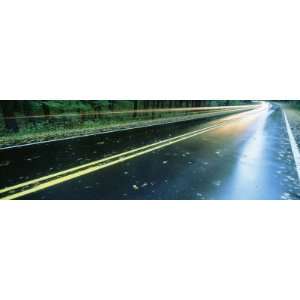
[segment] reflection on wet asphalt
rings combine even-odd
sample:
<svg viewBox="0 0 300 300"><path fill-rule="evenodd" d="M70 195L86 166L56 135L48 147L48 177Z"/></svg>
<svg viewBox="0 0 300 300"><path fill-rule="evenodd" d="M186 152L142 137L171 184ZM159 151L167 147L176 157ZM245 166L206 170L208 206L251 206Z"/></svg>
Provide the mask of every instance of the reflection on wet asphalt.
<svg viewBox="0 0 300 300"><path fill-rule="evenodd" d="M279 107L273 106L269 109L246 118L241 118L224 126L167 147L130 160L23 197L22 199L296 199L300 198L299 184L292 153L282 113ZM4 160L13 162L1 170L5 170L5 177L1 173L1 187L8 186L102 158L106 156L121 152L207 126L210 120L200 120L162 126L158 126L53 143L19 149L4 151Z"/></svg>
<svg viewBox="0 0 300 300"><path fill-rule="evenodd" d="M51 143L47 143L5 150L0 150L0 154L2 165L7 168L2 168L0 162L0 188L9 186L67 169L91 162L99 159L142 146L164 139L198 129L219 118L217 117L209 117L211 118L195 120L163 125L158 125L151 127L128 130L73 139Z"/></svg>

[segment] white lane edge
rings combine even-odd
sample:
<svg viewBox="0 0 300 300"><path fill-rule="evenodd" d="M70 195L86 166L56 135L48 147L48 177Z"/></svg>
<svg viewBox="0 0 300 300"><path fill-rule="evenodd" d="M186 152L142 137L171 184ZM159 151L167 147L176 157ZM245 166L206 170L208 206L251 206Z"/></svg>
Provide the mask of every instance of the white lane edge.
<svg viewBox="0 0 300 300"><path fill-rule="evenodd" d="M295 163L299 181L300 183L300 152L293 134L287 117L285 112L283 109L283 113L285 121L288 134L291 147Z"/></svg>

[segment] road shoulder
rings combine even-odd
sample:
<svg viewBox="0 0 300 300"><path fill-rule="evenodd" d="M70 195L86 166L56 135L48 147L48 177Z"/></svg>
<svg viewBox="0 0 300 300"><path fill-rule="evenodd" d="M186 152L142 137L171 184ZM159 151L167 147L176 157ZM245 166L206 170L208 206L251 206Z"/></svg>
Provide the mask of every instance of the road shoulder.
<svg viewBox="0 0 300 300"><path fill-rule="evenodd" d="M300 107L298 108L295 107L290 105L282 105L282 108L286 115L289 123L294 137L297 144L298 148L300 148Z"/></svg>

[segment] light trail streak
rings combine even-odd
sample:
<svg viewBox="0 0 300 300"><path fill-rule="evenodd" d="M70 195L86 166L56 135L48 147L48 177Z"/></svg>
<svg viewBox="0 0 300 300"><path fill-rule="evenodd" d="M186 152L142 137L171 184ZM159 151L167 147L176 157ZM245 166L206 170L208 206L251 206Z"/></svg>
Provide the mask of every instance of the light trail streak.
<svg viewBox="0 0 300 300"><path fill-rule="evenodd" d="M86 164L63 171L29 181L9 187L0 190L1 200L12 200L50 187L88 174L105 168L137 157L185 140L204 133L214 129L222 127L228 124L228 122L246 117L252 117L254 113L255 115L265 110L266 106L262 106L252 111L247 111L234 116L227 117L219 121L214 122L211 126L193 131L171 138L166 139L158 142L124 152ZM10 192L16 192L11 195Z"/></svg>

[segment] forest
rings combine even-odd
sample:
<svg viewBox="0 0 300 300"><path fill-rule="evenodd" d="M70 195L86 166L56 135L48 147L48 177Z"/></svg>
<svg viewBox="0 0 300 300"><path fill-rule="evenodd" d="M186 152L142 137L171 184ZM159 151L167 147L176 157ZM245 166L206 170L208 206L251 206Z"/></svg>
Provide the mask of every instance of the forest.
<svg viewBox="0 0 300 300"><path fill-rule="evenodd" d="M252 101L226 100L217 100L213 101L209 100L34 100L36 101L25 100L11 101L13 100L0 101L0 144L7 144L37 140L44 140L49 138L88 133L95 130L123 124L133 122L145 121L198 113L191 108L203 107L222 106L227 106L245 104L250 104Z"/></svg>
<svg viewBox="0 0 300 300"><path fill-rule="evenodd" d="M122 111L133 110L132 118L137 118L139 114L138 110L149 110L164 108L187 108L192 107L237 105L243 103L245 104L251 101L223 100L216 101L202 100L134 100L130 101L122 100L75 100L71 101L65 100L38 100L34 101L22 100L17 101L0 101L1 113L1 118L4 122L2 128L13 132L18 132L23 125L30 124L34 124L39 121L47 121L51 118L55 119L56 116L63 117L63 115L71 113L76 114L80 117L87 120L86 116L93 113L101 116L101 112L118 111ZM161 114L157 115L152 115L152 117L161 117ZM17 119L23 119L23 122Z"/></svg>

